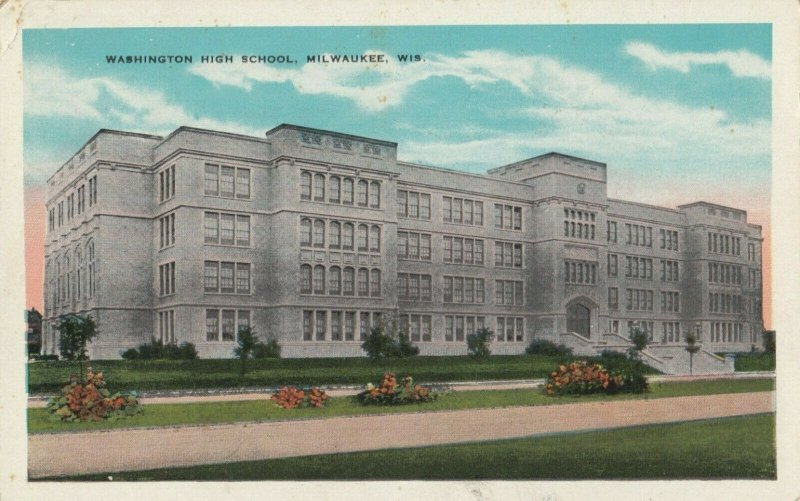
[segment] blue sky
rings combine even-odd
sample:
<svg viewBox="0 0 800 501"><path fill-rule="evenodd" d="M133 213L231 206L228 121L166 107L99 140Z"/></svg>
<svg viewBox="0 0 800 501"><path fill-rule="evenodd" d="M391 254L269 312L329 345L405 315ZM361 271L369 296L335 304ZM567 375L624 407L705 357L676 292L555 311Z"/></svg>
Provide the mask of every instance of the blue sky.
<svg viewBox="0 0 800 501"><path fill-rule="evenodd" d="M671 204L703 199L765 211L771 168L771 27L762 25L657 25L214 28L24 30L23 36L26 185L39 185L101 127L164 134L183 124L257 135L284 122L397 141L400 159L476 172L552 150L605 162L609 165L609 196L651 203ZM357 54L387 53L389 64L322 65L305 63L306 54ZM299 64L200 64L200 55L289 55ZM194 64L106 64L105 55L192 55ZM424 62L398 64L395 54L421 53Z"/></svg>

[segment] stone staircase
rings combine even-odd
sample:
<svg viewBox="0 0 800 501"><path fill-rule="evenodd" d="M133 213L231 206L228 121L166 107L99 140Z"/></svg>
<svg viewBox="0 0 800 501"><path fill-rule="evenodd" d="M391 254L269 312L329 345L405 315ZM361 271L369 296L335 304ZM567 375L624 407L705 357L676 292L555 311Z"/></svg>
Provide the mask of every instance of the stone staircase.
<svg viewBox="0 0 800 501"><path fill-rule="evenodd" d="M648 345L646 349L641 352L643 362L665 374L673 375L730 374L734 372L734 356L720 357L704 349L698 344L700 350L692 356L685 349L685 344L674 344L656 344ZM560 333L558 342L571 349L574 354L580 356L598 356L604 351L626 353L632 344L627 338L613 333L606 333L599 339L590 339L573 332Z"/></svg>

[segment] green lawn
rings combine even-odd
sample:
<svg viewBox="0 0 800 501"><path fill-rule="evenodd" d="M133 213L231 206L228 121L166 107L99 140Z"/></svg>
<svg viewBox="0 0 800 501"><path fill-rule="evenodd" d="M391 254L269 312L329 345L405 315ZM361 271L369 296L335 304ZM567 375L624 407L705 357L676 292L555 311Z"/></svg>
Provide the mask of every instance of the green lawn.
<svg viewBox="0 0 800 501"><path fill-rule="evenodd" d="M349 397L330 398L324 409L302 408L289 410L278 408L269 400L146 405L142 414L115 421L63 423L51 421L47 409L28 409L28 433L63 432L117 428L211 424L238 422L324 418L336 416L410 412L425 412L457 409L539 405L646 398L660 398L693 395L770 391L774 389L774 381L765 379L734 379L670 383L658 383L651 385L651 391L646 395L623 394L611 396L598 395L574 397L548 397L538 390L515 389L511 390L445 392L438 400L425 404L415 404L393 407L362 406Z"/></svg>
<svg viewBox="0 0 800 501"><path fill-rule="evenodd" d="M366 358L271 359L254 360L250 364L250 369L243 379L239 374L239 362L235 360L205 359L190 361L151 360L147 361L89 361L95 371L104 371L110 388L116 391L138 391L184 389L298 386L378 383L384 372L391 371L400 376L411 375L419 382L438 382L478 380L533 379L546 377L562 360L549 356L533 355L529 356L493 356L482 362L469 357L413 357L408 359L373 363ZM57 393L67 380L70 373L78 371L76 363L57 361L53 362L37 362L28 365L29 394ZM616 359L601 361L608 369L625 362Z"/></svg>
<svg viewBox="0 0 800 501"><path fill-rule="evenodd" d="M765 353L748 353L746 354L737 354L735 360L735 371L739 372L762 371L774 371L776 367L775 360L775 354Z"/></svg>
<svg viewBox="0 0 800 501"><path fill-rule="evenodd" d="M775 414L761 415L644 426L613 430L454 445L385 450L187 467L112 474L115 481L138 480L340 480L423 479L427 480L486 479L510 480L523 479L776 479ZM107 480L110 474L95 474L70 480Z"/></svg>

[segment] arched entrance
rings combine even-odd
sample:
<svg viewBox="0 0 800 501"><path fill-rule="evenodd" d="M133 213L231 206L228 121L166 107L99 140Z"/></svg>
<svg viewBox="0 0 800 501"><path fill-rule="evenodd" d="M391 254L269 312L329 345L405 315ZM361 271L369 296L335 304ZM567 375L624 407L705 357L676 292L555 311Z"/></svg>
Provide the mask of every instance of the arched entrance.
<svg viewBox="0 0 800 501"><path fill-rule="evenodd" d="M583 304L577 303L573 303L567 306L567 331L576 333L587 338L590 338L591 324L591 310Z"/></svg>

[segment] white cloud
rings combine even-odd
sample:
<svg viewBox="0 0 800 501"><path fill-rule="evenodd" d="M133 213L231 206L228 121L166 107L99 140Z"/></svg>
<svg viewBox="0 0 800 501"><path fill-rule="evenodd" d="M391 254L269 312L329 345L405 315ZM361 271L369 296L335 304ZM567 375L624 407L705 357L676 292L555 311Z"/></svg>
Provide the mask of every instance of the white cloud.
<svg viewBox="0 0 800 501"><path fill-rule="evenodd" d="M260 131L235 122L221 121L188 111L181 106L171 103L160 90L135 87L115 79L106 77L77 77L69 74L56 65L33 62L25 64L24 89L24 113L29 116L64 117L84 119L96 121L103 127L123 127L151 133L165 134L182 125L187 125L257 135Z"/></svg>
<svg viewBox="0 0 800 501"><path fill-rule="evenodd" d="M771 76L771 64L759 56L746 50L709 52L668 52L648 43L638 42L632 42L626 45L625 50L628 54L637 58L643 62L651 69L666 68L688 74L692 66L703 65L726 65L735 77L749 77L769 80Z"/></svg>

